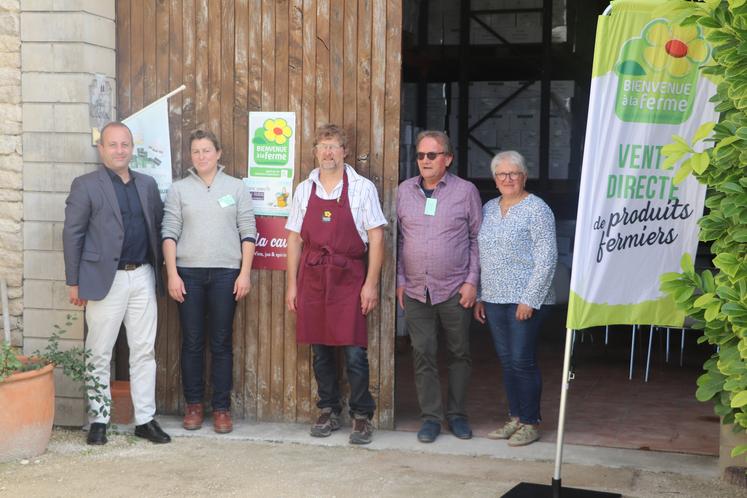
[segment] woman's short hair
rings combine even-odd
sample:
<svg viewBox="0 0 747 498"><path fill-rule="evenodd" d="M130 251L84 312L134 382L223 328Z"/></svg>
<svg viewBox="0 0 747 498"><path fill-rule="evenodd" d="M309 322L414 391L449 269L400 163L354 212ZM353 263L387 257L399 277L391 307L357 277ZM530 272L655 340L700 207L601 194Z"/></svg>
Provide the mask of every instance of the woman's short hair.
<svg viewBox="0 0 747 498"><path fill-rule="evenodd" d="M213 132L206 130L201 129L197 129L192 131L189 138L190 140L190 145L197 140L206 139L210 140L213 144L217 152L221 150L220 144L217 137Z"/></svg>
<svg viewBox="0 0 747 498"><path fill-rule="evenodd" d="M416 138L415 144L416 150L422 140L426 138L432 138L436 140L443 147L443 151L446 155L453 156L453 151L450 140L448 136L445 132L433 130L424 130L419 133Z"/></svg>
<svg viewBox="0 0 747 498"><path fill-rule="evenodd" d="M314 145L315 146L323 140L332 139L337 140L344 150L346 147L347 137L344 129L335 124L329 123L318 127L315 134Z"/></svg>
<svg viewBox="0 0 747 498"><path fill-rule="evenodd" d="M508 162L520 168L526 177L528 175L528 171L524 157L519 152L511 150L503 151L495 155L491 161L490 166L491 173L494 177L497 168L503 161Z"/></svg>

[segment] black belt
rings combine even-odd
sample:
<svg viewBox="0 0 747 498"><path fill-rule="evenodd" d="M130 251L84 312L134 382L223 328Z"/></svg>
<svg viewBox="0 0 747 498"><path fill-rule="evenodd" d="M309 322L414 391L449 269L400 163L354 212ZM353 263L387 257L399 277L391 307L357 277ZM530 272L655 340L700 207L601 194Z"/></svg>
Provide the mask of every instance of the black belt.
<svg viewBox="0 0 747 498"><path fill-rule="evenodd" d="M118 266L118 270L131 271L143 266L144 263L122 263Z"/></svg>

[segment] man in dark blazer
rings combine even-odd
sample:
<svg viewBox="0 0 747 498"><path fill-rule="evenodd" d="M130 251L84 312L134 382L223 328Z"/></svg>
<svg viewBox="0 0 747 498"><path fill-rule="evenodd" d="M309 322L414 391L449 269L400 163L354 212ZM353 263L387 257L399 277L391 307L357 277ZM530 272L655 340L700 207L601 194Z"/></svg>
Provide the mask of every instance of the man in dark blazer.
<svg viewBox="0 0 747 498"><path fill-rule="evenodd" d="M111 122L102 129L98 150L102 164L97 170L74 179L66 203L63 239L66 278L70 302L77 306L84 306L88 332L85 343L91 354L92 373L101 385L105 395L110 399L110 364L112 352L122 321L125 325L130 353L130 380L136 427L135 434L156 443L167 443L171 440L154 419L156 368L154 348L157 322L156 292L162 293L160 239L163 206L155 179L128 169L134 147L131 131L123 123ZM88 444L101 445L106 443L106 427L109 421L109 411L101 401L94 398L96 392L89 386L89 420L91 424L87 439Z"/></svg>

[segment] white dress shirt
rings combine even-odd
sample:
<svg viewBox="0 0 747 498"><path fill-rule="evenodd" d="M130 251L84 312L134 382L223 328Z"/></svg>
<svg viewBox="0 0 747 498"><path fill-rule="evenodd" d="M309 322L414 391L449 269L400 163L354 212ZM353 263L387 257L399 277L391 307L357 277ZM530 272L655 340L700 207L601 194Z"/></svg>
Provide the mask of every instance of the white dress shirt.
<svg viewBox="0 0 747 498"><path fill-rule="evenodd" d="M377 190L373 183L356 172L352 166L345 164L345 169L348 179L348 198L353 218L358 232L364 243L368 243L367 230L386 225L387 221L382 211ZM342 179L328 194L319 180L319 168L315 168L309 175L308 179L300 183L295 190L292 201L290 214L285 227L288 230L300 233L303 221L311 194L312 184L317 184L316 195L322 200L334 200L341 196L343 185Z"/></svg>

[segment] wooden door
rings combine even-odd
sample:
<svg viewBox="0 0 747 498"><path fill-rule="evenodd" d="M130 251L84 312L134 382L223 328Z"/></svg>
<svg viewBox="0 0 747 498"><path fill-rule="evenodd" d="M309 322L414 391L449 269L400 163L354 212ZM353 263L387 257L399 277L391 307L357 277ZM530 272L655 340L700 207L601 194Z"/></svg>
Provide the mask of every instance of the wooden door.
<svg viewBox="0 0 747 498"><path fill-rule="evenodd" d="M377 401L377 424L383 428L393 427L395 286L395 207L399 152L402 0L118 0L116 6L117 40L117 90L118 114L121 120L183 83L188 89L169 100L174 179L189 167L189 132L201 126L217 133L223 145L222 162L233 176L246 177L248 111L291 111L297 113L296 178L304 179L313 167L312 145L315 127L328 121L343 125L349 137L349 162L376 184L389 224L386 228L386 254L381 283L381 305L369 318L369 355L372 392ZM252 272L252 292L237 310L234 326L234 414L261 421L308 421L317 416L310 347L295 344L295 317L284 309L285 271L256 270ZM182 406L179 359L180 335L176 305L169 299L159 300L159 333L156 347L158 368L157 399L159 413L180 413Z"/></svg>

